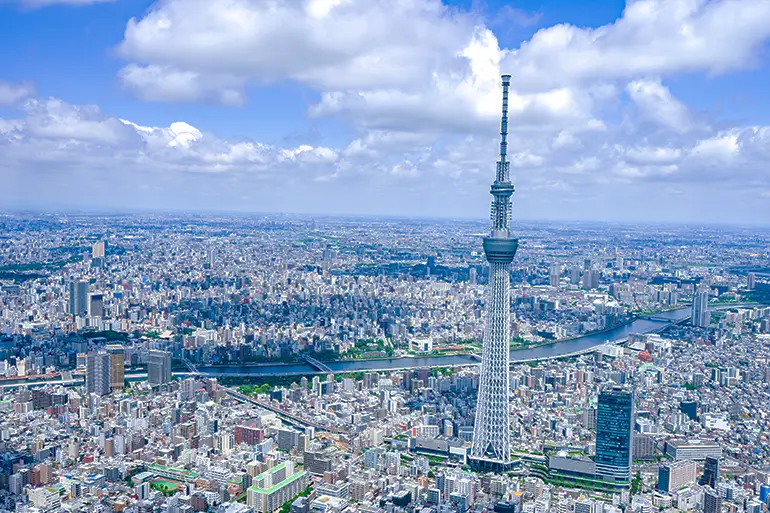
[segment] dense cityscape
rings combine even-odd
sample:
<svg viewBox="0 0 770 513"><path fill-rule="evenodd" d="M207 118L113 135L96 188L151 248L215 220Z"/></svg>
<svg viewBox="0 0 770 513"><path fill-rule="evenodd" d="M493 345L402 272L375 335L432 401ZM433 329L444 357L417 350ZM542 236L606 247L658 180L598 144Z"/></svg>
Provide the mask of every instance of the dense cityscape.
<svg viewBox="0 0 770 513"><path fill-rule="evenodd" d="M770 309L766 305L770 232L719 227L637 226L513 222L520 246L510 272L510 466L501 472L477 469L471 458L489 268L481 249L484 221L318 218L295 216L125 216L5 214L0 220L0 366L3 511L150 511L293 512L415 511L584 512L664 509L762 512L770 491L767 402L770 397Z"/></svg>

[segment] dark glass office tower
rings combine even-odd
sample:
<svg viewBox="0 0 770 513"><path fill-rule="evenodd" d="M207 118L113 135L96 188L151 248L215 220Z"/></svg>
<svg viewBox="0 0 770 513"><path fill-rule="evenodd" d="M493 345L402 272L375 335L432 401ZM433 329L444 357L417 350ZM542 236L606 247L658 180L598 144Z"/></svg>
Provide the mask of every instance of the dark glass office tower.
<svg viewBox="0 0 770 513"><path fill-rule="evenodd" d="M605 480L613 482L626 482L630 484L632 468L632 439L634 419L634 394L630 388L614 386L603 389L600 393L597 410L596 433L596 476Z"/></svg>
<svg viewBox="0 0 770 513"><path fill-rule="evenodd" d="M711 456L707 456L704 465L703 474L699 484L709 486L714 489L716 489L719 478L719 459Z"/></svg>

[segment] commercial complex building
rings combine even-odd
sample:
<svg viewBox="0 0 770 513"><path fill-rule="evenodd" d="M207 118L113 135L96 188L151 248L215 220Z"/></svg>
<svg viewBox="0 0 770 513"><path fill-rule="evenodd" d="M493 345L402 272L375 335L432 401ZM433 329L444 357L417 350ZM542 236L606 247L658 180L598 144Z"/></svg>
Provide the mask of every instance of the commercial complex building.
<svg viewBox="0 0 770 513"><path fill-rule="evenodd" d="M664 452L676 460L684 460L703 461L708 457L720 459L722 455L722 449L718 444L712 441L693 439L688 440L671 440L667 441Z"/></svg>

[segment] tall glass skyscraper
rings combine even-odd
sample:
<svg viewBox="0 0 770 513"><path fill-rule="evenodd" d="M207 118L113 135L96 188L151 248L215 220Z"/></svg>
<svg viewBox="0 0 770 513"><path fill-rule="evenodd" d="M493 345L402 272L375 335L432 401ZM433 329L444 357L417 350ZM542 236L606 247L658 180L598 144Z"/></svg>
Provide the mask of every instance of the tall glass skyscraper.
<svg viewBox="0 0 770 513"><path fill-rule="evenodd" d="M634 394L630 388L614 386L605 389L600 392L598 401L596 427L596 448L595 465L597 477L613 482L626 482L630 484L632 468L632 443L634 419Z"/></svg>
<svg viewBox="0 0 770 513"><path fill-rule="evenodd" d="M716 490L719 479L720 466L718 457L707 456L705 460L702 477L699 484L709 486Z"/></svg>

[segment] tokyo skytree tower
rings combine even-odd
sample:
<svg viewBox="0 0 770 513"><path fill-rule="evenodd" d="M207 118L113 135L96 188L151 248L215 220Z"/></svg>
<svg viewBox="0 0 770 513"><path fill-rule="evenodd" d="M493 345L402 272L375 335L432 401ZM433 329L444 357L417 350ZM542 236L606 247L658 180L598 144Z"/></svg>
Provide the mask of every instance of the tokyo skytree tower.
<svg viewBox="0 0 770 513"><path fill-rule="evenodd" d="M507 145L507 130L508 90L510 83L510 75L502 75L503 96L501 128L500 158L497 164L496 177L491 186L492 201L491 208L491 230L489 236L483 239L483 248L490 267L486 296L486 327L484 336L479 388L470 460L475 466L492 470L505 470L511 462L511 435L509 413L510 314L510 284L509 267L517 250L518 239L510 237L510 221L512 208L511 199L514 189L510 181L510 162L506 161Z"/></svg>

